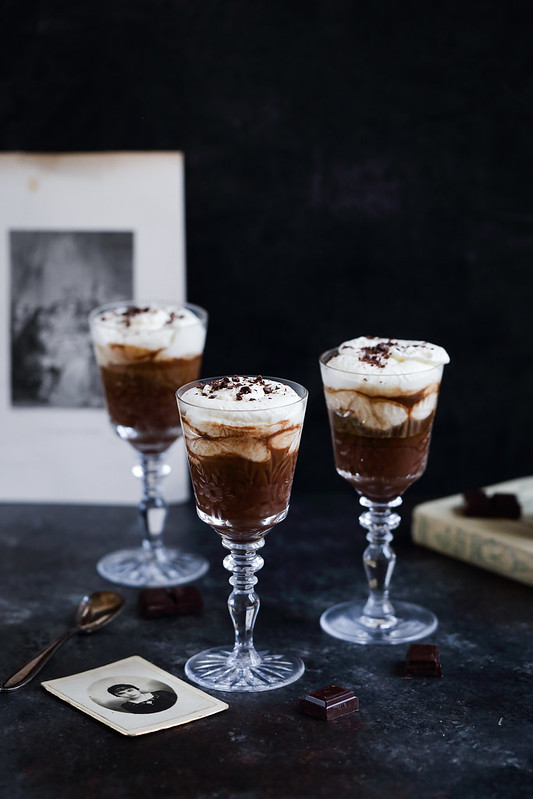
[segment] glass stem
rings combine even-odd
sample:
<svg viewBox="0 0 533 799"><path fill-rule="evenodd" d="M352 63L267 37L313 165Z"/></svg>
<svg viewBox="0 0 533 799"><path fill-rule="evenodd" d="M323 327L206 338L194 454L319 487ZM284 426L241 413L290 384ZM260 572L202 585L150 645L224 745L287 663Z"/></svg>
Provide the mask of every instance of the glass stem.
<svg viewBox="0 0 533 799"><path fill-rule="evenodd" d="M253 633L255 621L260 607L260 600L254 588L258 580L254 573L263 567L264 560L256 551L265 545L263 537L255 541L240 545L223 537L222 543L231 553L225 557L223 563L225 568L233 574L228 580L234 588L228 599L228 607L235 631L235 641L232 658L245 668L259 664L261 660L253 645Z"/></svg>
<svg viewBox="0 0 533 799"><path fill-rule="evenodd" d="M163 553L163 547L162 536L165 525L168 508L167 504L162 494L162 482L170 471L170 467L162 462L161 454L140 454L140 464L133 468L133 472L135 476L142 480L142 498L138 507L143 535L143 549L152 554L156 558Z"/></svg>
<svg viewBox="0 0 533 799"><path fill-rule="evenodd" d="M385 629L394 625L397 621L394 615L394 608L389 599L389 586L396 560L396 556L390 544L393 538L393 532L399 525L401 518L398 513L393 512L393 508L398 507L403 500L399 497L387 503L376 503L362 496L359 503L368 509L360 515L360 525L368 531L366 537L369 543L363 554L363 563L369 587L369 597L364 607L362 621L370 627Z"/></svg>

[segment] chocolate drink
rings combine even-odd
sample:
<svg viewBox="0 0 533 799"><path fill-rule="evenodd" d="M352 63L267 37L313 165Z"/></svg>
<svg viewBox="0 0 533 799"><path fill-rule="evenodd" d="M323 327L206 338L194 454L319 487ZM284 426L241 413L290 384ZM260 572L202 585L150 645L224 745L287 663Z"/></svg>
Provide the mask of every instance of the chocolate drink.
<svg viewBox="0 0 533 799"><path fill-rule="evenodd" d="M182 385L198 378L201 364L205 335L205 313L194 306L164 306L153 303L140 307L131 303L118 303L99 310L91 318L91 328L96 358L99 368L109 417L119 436L128 441L139 451L147 455L164 452L181 433L180 423L175 401L175 393Z"/></svg>
<svg viewBox="0 0 533 799"><path fill-rule="evenodd" d="M257 530L257 520L273 518L285 513L288 506L298 451L291 452L286 447L281 449L269 448L270 456L265 462L256 462L237 455L223 454L190 459L190 470L198 508L207 516L219 520L225 534L231 537L249 537L249 532ZM232 437L232 429L227 428L228 436ZM299 430L292 428L295 435L299 436Z"/></svg>
<svg viewBox="0 0 533 799"><path fill-rule="evenodd" d="M403 494L407 487L421 476L425 469L443 365L448 357L444 350L424 342L410 342L362 337L345 343L337 349L324 354L321 360L321 366L337 471L364 496L376 502L386 503Z"/></svg>
<svg viewBox="0 0 533 799"><path fill-rule="evenodd" d="M121 437L125 437L138 449L146 453L162 451L170 446L180 433L179 417L176 410L175 393L181 386L199 377L202 355L197 356L156 361L151 358L151 351L147 351L146 360L132 360L99 367L108 411L112 424L122 429Z"/></svg>
<svg viewBox="0 0 533 799"><path fill-rule="evenodd" d="M426 465L434 413L418 425L420 431L410 435L395 435L393 430L391 435L379 435L379 431L362 430L358 420L329 411L329 415L336 468L341 476L349 482L363 495L377 502L387 502L402 494L410 484L417 480L424 472Z"/></svg>
<svg viewBox="0 0 533 799"><path fill-rule="evenodd" d="M305 409L305 401L286 385L261 378L232 377L215 380L179 394L181 416L198 513L203 520L210 524L223 536L241 541L252 540L261 536L274 524L282 520L287 513Z"/></svg>

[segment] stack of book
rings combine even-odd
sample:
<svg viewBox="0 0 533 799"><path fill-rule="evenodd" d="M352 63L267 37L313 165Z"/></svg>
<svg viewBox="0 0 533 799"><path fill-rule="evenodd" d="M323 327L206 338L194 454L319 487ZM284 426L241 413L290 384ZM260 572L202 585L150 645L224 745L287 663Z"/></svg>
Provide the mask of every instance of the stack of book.
<svg viewBox="0 0 533 799"><path fill-rule="evenodd" d="M413 511L411 534L413 541L442 553L526 584L533 585L533 477L525 477L484 488L487 497L497 493L515 494L521 508L520 519L486 518L466 516L463 511L465 503L463 495L459 494L421 504L415 507Z"/></svg>

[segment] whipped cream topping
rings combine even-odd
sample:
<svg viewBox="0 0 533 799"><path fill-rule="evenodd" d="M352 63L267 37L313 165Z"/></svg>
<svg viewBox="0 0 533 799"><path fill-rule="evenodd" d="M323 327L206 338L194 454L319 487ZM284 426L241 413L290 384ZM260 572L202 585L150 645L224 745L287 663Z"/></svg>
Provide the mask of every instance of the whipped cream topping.
<svg viewBox="0 0 533 799"><path fill-rule="evenodd" d="M138 305L126 302L105 308L91 317L91 329L94 343L99 347L130 347L159 352L157 356L165 359L195 356L203 352L206 332L204 321L189 308L184 306L150 303L146 305Z"/></svg>
<svg viewBox="0 0 533 799"><path fill-rule="evenodd" d="M223 377L193 387L182 394L183 400L199 407L215 408L219 410L253 411L280 407L299 401L300 397L289 385L260 376L235 376L229 377Z"/></svg>
<svg viewBox="0 0 533 799"><path fill-rule="evenodd" d="M410 421L415 423L428 417L435 411L444 364L449 363L449 356L443 348L424 341L402 340L363 336L345 342L338 347L329 358L321 358L321 371L328 407L341 415L354 415L369 428L381 431L396 428Z"/></svg>
<svg viewBox="0 0 533 799"><path fill-rule="evenodd" d="M307 392L303 398L289 385L269 378L244 376L233 376L220 378L195 385L190 388L185 387L178 392L182 425L190 457L206 457L218 455L235 455L259 462L270 459L272 449L287 449L292 452L298 449L305 412Z"/></svg>
<svg viewBox="0 0 533 799"><path fill-rule="evenodd" d="M328 361L329 366L345 371L369 374L402 374L421 371L435 365L443 365L449 363L449 356L443 348L424 341L388 339L375 337L362 336L342 343L338 348L337 354Z"/></svg>
<svg viewBox="0 0 533 799"><path fill-rule="evenodd" d="M443 366L449 362L449 356L443 348L424 341L404 340L363 336L342 343L322 367L323 380L325 385L332 388L351 388L359 386L369 393L374 393L373 388L385 394L416 392L431 384L440 382Z"/></svg>

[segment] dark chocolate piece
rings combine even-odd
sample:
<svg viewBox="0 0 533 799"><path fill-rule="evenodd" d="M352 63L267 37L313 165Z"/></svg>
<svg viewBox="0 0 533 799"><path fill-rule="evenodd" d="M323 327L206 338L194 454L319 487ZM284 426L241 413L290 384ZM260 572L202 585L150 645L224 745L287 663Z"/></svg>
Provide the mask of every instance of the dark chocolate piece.
<svg viewBox="0 0 533 799"><path fill-rule="evenodd" d="M417 677L436 677L441 678L443 675L438 646L431 644L412 644L409 648L405 669L404 677L408 678Z"/></svg>
<svg viewBox="0 0 533 799"><path fill-rule="evenodd" d="M202 612L204 604L202 597L197 588L191 585L165 588L144 588L140 590L138 600L138 608L141 615L146 618L153 618L192 614Z"/></svg>
<svg viewBox="0 0 533 799"><path fill-rule="evenodd" d="M306 695L306 698L300 700L300 711L308 715L327 720L331 720L351 713L359 709L359 703L358 699L351 690L335 685L328 686Z"/></svg>
<svg viewBox="0 0 533 799"><path fill-rule="evenodd" d="M464 516L472 516L485 517L490 514L490 504L489 497L480 489L472 489L464 492L464 497L465 503L463 509Z"/></svg>
<svg viewBox="0 0 533 799"><path fill-rule="evenodd" d="M519 519L521 515L521 507L515 495L508 493L494 493L489 500L495 517L511 519Z"/></svg>
<svg viewBox="0 0 533 799"><path fill-rule="evenodd" d="M496 518L519 519L521 515L521 507L515 495L510 493L497 492L490 496L480 489L472 489L464 492L464 496L465 504L463 510L464 516L484 518Z"/></svg>

